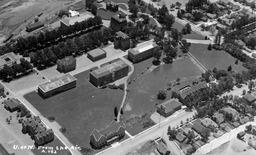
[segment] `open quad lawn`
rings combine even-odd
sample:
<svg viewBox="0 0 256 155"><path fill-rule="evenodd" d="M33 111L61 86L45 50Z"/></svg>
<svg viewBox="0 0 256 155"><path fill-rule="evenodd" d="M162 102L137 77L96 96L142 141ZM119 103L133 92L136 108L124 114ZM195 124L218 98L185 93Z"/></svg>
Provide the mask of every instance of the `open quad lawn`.
<svg viewBox="0 0 256 155"><path fill-rule="evenodd" d="M201 75L201 71L197 67L197 66L192 63L190 59L185 58L183 59L179 59L173 62L173 64L166 64L159 67L155 69L151 72L147 71L152 65L152 58L139 63L135 64L135 70L133 74L130 79L130 83L128 86L128 95L126 100L126 104L124 108L124 118L128 123L126 125L129 132L133 134L140 132L144 129L143 126L151 123L148 118L156 109L156 105L164 101L157 100L157 95L158 91L166 88L169 82L177 79L178 78L182 78L180 79L195 77ZM143 123L135 123L134 118L138 117L142 118L144 116ZM166 98L170 98L169 94ZM137 120L141 122L141 118Z"/></svg>
<svg viewBox="0 0 256 155"><path fill-rule="evenodd" d="M31 92L24 97L32 104L46 117L55 117L55 119L61 126L66 128L65 136L70 140L73 145L77 145L81 147L89 147L89 140L91 132L95 128L100 130L106 127L114 118L114 107L116 106L119 108L124 93L120 90L103 89L99 89L93 86L88 80L89 76L89 71L87 71L74 76L78 79L76 88L61 93L46 99L42 99L36 92Z"/></svg>
<svg viewBox="0 0 256 155"><path fill-rule="evenodd" d="M227 70L228 66L231 65L233 71L240 72L247 69L242 66L242 62L239 62L236 66L235 61L237 60L224 51L217 51L213 49L210 51L206 48L208 48L208 45L198 44L191 44L190 51L207 69L212 69L215 67L218 69L222 69Z"/></svg>
<svg viewBox="0 0 256 155"><path fill-rule="evenodd" d="M183 35L183 38L185 39L189 39L204 40L205 39L204 36L201 35L193 31L189 34ZM175 28L181 32L184 27L183 25L177 22L175 22L172 27Z"/></svg>
<svg viewBox="0 0 256 155"><path fill-rule="evenodd" d="M32 152L36 155L49 155L53 154L60 155L71 155L70 151L67 149L65 149L65 146L56 136L52 142L45 145L44 146L32 149ZM60 148L63 147L63 149L62 150L58 150L56 149Z"/></svg>
<svg viewBox="0 0 256 155"><path fill-rule="evenodd" d="M119 13L119 11L115 12L114 12L100 8L99 10L98 8L97 15L99 16L104 20L110 20L112 16L113 16Z"/></svg>

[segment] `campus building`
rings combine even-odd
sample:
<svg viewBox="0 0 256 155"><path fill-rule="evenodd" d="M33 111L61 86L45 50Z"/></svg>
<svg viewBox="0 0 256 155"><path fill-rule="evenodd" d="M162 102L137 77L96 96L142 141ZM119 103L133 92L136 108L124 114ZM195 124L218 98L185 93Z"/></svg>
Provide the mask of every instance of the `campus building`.
<svg viewBox="0 0 256 155"><path fill-rule="evenodd" d="M111 17L111 19L110 26L113 31L115 31L115 32L124 30L124 29L127 25L127 21L125 15L120 13L121 14L117 14Z"/></svg>
<svg viewBox="0 0 256 155"><path fill-rule="evenodd" d="M1 83L0 86L0 96L4 96L5 94L5 89L3 85Z"/></svg>
<svg viewBox="0 0 256 155"><path fill-rule="evenodd" d="M104 58L106 58L106 53L103 49L99 48L97 48L93 50L88 52L87 55L87 56L90 60L94 62Z"/></svg>
<svg viewBox="0 0 256 155"><path fill-rule="evenodd" d="M76 78L69 74L65 74L65 75L58 78L53 79L50 81L45 83L38 86L38 93L43 97L49 97L60 92L62 92L69 89L76 87Z"/></svg>
<svg viewBox="0 0 256 155"><path fill-rule="evenodd" d="M74 16L70 17L66 17L61 20L60 21L60 26L63 27L68 27L74 25L75 23L79 23L84 21L92 17L93 17L93 16L87 13L83 13L85 14L78 14Z"/></svg>
<svg viewBox="0 0 256 155"><path fill-rule="evenodd" d="M174 113L176 111L180 109L181 109L182 104L176 99L171 99L163 103L158 105L157 108L157 112L161 115L165 117L167 117Z"/></svg>
<svg viewBox="0 0 256 155"><path fill-rule="evenodd" d="M122 139L125 135L125 125L121 122L112 121L105 129L100 131L96 129L94 129L90 136L90 144L92 148L96 149L100 149Z"/></svg>
<svg viewBox="0 0 256 155"><path fill-rule="evenodd" d="M126 50L130 48L130 40L129 36L121 31L118 31L116 34L114 43L114 47L117 49Z"/></svg>
<svg viewBox="0 0 256 155"><path fill-rule="evenodd" d="M134 63L136 63L144 60L149 58L153 56L154 52L154 51L157 47L157 46L154 42L150 41L143 43L134 48L129 50L128 53L128 59Z"/></svg>
<svg viewBox="0 0 256 155"><path fill-rule="evenodd" d="M22 121L22 131L24 134L28 133L35 142L36 147L37 146L41 146L50 142L54 140L54 134L52 129L48 129L43 125L39 116L36 116L28 118L27 119Z"/></svg>
<svg viewBox="0 0 256 155"><path fill-rule="evenodd" d="M5 109L10 112L18 111L20 108L19 107L21 104L19 100L14 98L12 98L10 99L4 100L3 103Z"/></svg>
<svg viewBox="0 0 256 155"><path fill-rule="evenodd" d="M128 75L129 70L129 66L122 60L120 59L118 59L106 64L101 67L90 72L90 81L93 85L97 87L99 86L103 86L107 84L115 81L124 77Z"/></svg>
<svg viewBox="0 0 256 155"><path fill-rule="evenodd" d="M62 59L57 61L57 69L59 72L66 73L72 71L76 69L76 60L73 56L69 56L67 57L66 57Z"/></svg>
<svg viewBox="0 0 256 155"><path fill-rule="evenodd" d="M3 65L7 65L11 67L13 64L13 63L17 62L17 59L14 53L12 52L8 53L5 54L0 56L0 69L1 69L5 66Z"/></svg>
<svg viewBox="0 0 256 155"><path fill-rule="evenodd" d="M39 21L31 24L30 24L26 27L26 31L29 32L31 32L44 26L44 23L43 23Z"/></svg>

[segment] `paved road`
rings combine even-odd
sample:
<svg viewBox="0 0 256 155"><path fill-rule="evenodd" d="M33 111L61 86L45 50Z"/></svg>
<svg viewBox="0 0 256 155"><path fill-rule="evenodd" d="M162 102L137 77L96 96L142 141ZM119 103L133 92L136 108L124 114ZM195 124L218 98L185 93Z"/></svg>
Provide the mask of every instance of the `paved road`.
<svg viewBox="0 0 256 155"><path fill-rule="evenodd" d="M134 148L135 148L141 144L142 144L150 140L153 140L159 137L161 137L165 135L169 126L174 127L179 126L181 121L185 122L187 118L192 118L195 113L195 111L191 112L180 111L180 113L172 115L163 121L144 131L136 135L132 138L130 138L120 143L119 144L109 148L97 154L98 155L123 155L128 152Z"/></svg>

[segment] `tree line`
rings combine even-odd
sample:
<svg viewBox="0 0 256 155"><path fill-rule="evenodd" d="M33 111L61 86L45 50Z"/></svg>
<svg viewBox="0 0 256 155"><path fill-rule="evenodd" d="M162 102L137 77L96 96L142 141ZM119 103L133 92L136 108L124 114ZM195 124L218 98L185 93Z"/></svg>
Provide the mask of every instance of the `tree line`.
<svg viewBox="0 0 256 155"><path fill-rule="evenodd" d="M0 79L6 82L8 82L14 79L28 74L32 71L33 67L32 66L28 61L23 58L21 58L20 61L20 63L16 63L16 62L10 66L9 66L5 64L1 70L0 68Z"/></svg>
<svg viewBox="0 0 256 155"><path fill-rule="evenodd" d="M77 37L70 39L65 40L67 41L60 42L57 44L43 49L37 50L30 52L29 56L31 60L31 63L40 70L55 65L58 59L61 59L67 56L77 56L81 55L86 52L101 46L102 45L107 45L109 40L113 40L113 36L112 31L108 28L104 28L99 30L90 32L82 36Z"/></svg>
<svg viewBox="0 0 256 155"><path fill-rule="evenodd" d="M16 53L20 53L22 55L26 54L34 50L41 49L51 45L57 42L62 41L66 38L70 36L76 35L80 33L87 32L87 31L95 28L102 25L102 20L100 17L96 16L95 17L87 19L87 20L80 22L78 22L73 25L62 26L57 29L55 29L51 31L40 32L37 36L34 35L26 37L20 37L16 40L14 44L8 44L0 48L2 52L0 54L4 54L13 51Z"/></svg>

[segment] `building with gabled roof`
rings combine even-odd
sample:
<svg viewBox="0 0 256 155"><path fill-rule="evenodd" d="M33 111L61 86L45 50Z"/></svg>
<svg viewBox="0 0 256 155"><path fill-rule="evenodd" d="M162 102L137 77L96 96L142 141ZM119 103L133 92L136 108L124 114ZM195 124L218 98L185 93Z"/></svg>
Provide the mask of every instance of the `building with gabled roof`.
<svg viewBox="0 0 256 155"><path fill-rule="evenodd" d="M18 107L22 104L21 103L18 99L14 98L12 98L10 99L4 100L3 103L4 104L4 108L10 112L18 111L20 108Z"/></svg>
<svg viewBox="0 0 256 155"><path fill-rule="evenodd" d="M40 21L27 25L26 30L27 32L31 32L44 26L44 25L45 24Z"/></svg>
<svg viewBox="0 0 256 155"><path fill-rule="evenodd" d="M247 93L249 94L244 95L243 98L244 99L250 104L251 104L256 101L256 97L254 95Z"/></svg>
<svg viewBox="0 0 256 155"><path fill-rule="evenodd" d="M149 58L153 56L154 52L154 50L158 47L156 43L152 41L148 41L143 43L142 43L138 45L134 48L133 49L129 49L128 54L128 59L132 61L134 63L136 63L144 60Z"/></svg>
<svg viewBox="0 0 256 155"><path fill-rule="evenodd" d="M75 23L79 23L84 21L88 19L93 17L94 16L87 13L83 13L85 14L79 14L75 16L71 17L66 17L61 20L60 21L60 26L63 27L68 27L74 25Z"/></svg>
<svg viewBox="0 0 256 155"><path fill-rule="evenodd" d="M162 103L163 104L159 104L157 107L157 112L161 115L165 117L167 117L174 113L176 111L180 109L181 109L182 104L176 99L171 99L167 101Z"/></svg>
<svg viewBox="0 0 256 155"><path fill-rule="evenodd" d="M123 122L112 121L105 129L101 130L94 129L91 134L90 137L90 144L92 148L96 149L100 149L122 139L125 135L125 126Z"/></svg>
<svg viewBox="0 0 256 155"><path fill-rule="evenodd" d="M90 72L90 79L89 79L92 84L97 87L99 86L103 86L107 84L115 81L124 77L128 75L129 70L129 66L124 61L120 59L117 59L109 63L105 64L99 68L96 69Z"/></svg>
<svg viewBox="0 0 256 155"><path fill-rule="evenodd" d="M66 74L58 78L53 79L48 82L45 83L38 86L38 93L43 97L49 97L60 92L76 87L76 78L69 74Z"/></svg>

